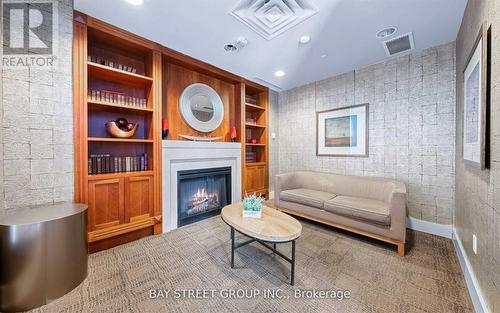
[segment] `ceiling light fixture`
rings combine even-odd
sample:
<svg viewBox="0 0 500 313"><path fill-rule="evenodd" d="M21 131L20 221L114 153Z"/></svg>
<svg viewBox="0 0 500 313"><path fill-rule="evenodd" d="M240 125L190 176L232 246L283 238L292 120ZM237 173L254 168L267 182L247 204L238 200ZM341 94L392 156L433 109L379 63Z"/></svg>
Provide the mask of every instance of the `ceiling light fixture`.
<svg viewBox="0 0 500 313"><path fill-rule="evenodd" d="M302 36L301 36L299 40L300 44L305 44L309 43L311 39L310 36L306 35Z"/></svg>
<svg viewBox="0 0 500 313"><path fill-rule="evenodd" d="M326 53L324 53L320 55L321 58L325 58L329 55Z"/></svg>
<svg viewBox="0 0 500 313"><path fill-rule="evenodd" d="M245 37L241 36L239 37L238 37L234 43L230 43L225 45L224 47L225 51L230 52L235 52L242 49L248 44L248 40Z"/></svg>
<svg viewBox="0 0 500 313"><path fill-rule="evenodd" d="M235 43L235 47L236 46L240 48L244 48L248 43L248 41L245 37L241 36L239 37L238 37Z"/></svg>
<svg viewBox="0 0 500 313"><path fill-rule="evenodd" d="M282 70L278 70L273 74L277 77L281 77L285 76L285 72Z"/></svg>
<svg viewBox="0 0 500 313"><path fill-rule="evenodd" d="M233 52L237 51L238 47L232 44L227 44L224 46L224 50L228 52Z"/></svg>
<svg viewBox="0 0 500 313"><path fill-rule="evenodd" d="M385 38L392 35L396 33L397 29L397 27L389 27L377 32L376 37L379 38Z"/></svg>
<svg viewBox="0 0 500 313"><path fill-rule="evenodd" d="M126 0L127 3L128 1L128 3L133 5L138 6L142 5L144 2L144 0Z"/></svg>

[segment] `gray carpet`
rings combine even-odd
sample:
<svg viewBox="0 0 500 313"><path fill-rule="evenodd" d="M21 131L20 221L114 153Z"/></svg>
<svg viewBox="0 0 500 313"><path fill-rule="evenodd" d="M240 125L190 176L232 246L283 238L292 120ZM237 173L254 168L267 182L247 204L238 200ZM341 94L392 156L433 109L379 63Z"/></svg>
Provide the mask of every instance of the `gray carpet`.
<svg viewBox="0 0 500 313"><path fill-rule="evenodd" d="M289 265L255 243L236 251L234 270L229 265L230 252L229 229L218 216L210 219L178 229L167 234L149 237L89 256L89 277L78 287L67 295L37 310L39 312L288 312L472 312L471 306L461 270L450 240L412 231L408 231L409 251L405 257L398 257L392 246L302 220L303 232L297 243L297 265L295 286L289 286ZM348 290L351 295L348 300L295 298L295 290ZM214 289L214 296L207 299L177 298L182 289ZM227 290L240 290L249 292L256 289L262 293L251 299L225 299ZM165 289L171 290L168 298L149 299L151 289ZM282 299L272 299L263 296L264 290L271 290L279 295ZM283 244L278 248L285 253L290 253L289 244Z"/></svg>

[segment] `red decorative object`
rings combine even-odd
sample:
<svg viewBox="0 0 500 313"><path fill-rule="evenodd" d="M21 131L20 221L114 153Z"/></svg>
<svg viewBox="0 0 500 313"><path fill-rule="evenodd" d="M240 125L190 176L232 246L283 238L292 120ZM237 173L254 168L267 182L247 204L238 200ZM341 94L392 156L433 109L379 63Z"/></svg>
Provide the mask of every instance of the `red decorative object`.
<svg viewBox="0 0 500 313"><path fill-rule="evenodd" d="M236 142L237 138L237 132L236 127L232 126L230 130L230 134L231 142Z"/></svg>
<svg viewBox="0 0 500 313"><path fill-rule="evenodd" d="M250 143L252 144L256 144L257 143L257 139L250 139Z"/></svg>
<svg viewBox="0 0 500 313"><path fill-rule="evenodd" d="M168 135L168 121L167 119L163 119L162 122L162 139L167 139Z"/></svg>

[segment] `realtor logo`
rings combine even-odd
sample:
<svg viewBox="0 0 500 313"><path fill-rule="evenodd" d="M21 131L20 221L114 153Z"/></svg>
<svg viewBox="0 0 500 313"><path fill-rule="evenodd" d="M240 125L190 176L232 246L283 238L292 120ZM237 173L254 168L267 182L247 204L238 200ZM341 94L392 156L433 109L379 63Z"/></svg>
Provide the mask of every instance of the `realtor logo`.
<svg viewBox="0 0 500 313"><path fill-rule="evenodd" d="M55 58L52 52L57 51L55 34L57 34L57 2L45 0L1 0L2 19L1 23L2 29L2 66L7 67L43 67L52 66Z"/></svg>
<svg viewBox="0 0 500 313"><path fill-rule="evenodd" d="M33 54L52 54L53 48L53 20L54 10L52 2L24 1L2 1L3 47L3 55L10 55Z"/></svg>

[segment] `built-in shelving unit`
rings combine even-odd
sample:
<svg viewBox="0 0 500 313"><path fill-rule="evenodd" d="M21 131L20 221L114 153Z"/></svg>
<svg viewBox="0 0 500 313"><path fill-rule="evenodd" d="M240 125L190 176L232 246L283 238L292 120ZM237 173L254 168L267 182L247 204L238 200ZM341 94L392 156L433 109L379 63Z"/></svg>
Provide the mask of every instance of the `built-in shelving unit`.
<svg viewBox="0 0 500 313"><path fill-rule="evenodd" d="M104 101L93 100L89 100L87 101L89 110L98 111L110 111L119 113L122 112L153 112L153 108L141 107L136 107L132 106L113 103L111 103Z"/></svg>
<svg viewBox="0 0 500 313"><path fill-rule="evenodd" d="M247 112L261 112L266 110L266 109L257 105L246 103L245 102L245 107Z"/></svg>
<svg viewBox="0 0 500 313"><path fill-rule="evenodd" d="M109 66L99 64L94 62L89 61L87 62L88 68L88 72L90 76L100 77L112 81L116 81L121 83L138 84L146 85L152 83L153 79L150 77L117 69Z"/></svg>
<svg viewBox="0 0 500 313"><path fill-rule="evenodd" d="M85 15L75 13L74 32L74 48L75 140L76 182L75 195L76 201L88 204L88 239L90 252L101 250L147 235L161 232L161 196L159 182L161 178L161 133L160 129L161 113L161 52L153 43ZM105 123L119 118L124 118L139 125L135 135L130 138L113 138L106 130Z"/></svg>
<svg viewBox="0 0 500 313"><path fill-rule="evenodd" d="M89 137L88 140L90 142L105 142L112 143L110 142L129 143L154 143L154 139L137 139L131 138L133 139L115 138L101 138ZM113 150L111 146L109 150Z"/></svg>
<svg viewBox="0 0 500 313"><path fill-rule="evenodd" d="M252 193L261 194L268 197L269 188L268 183L268 155L269 151L268 146L268 89L264 87L247 82L241 84L242 115L241 119L242 125L241 135L242 145L242 159L243 167L242 174L243 180L242 189L242 193Z"/></svg>
<svg viewBox="0 0 500 313"><path fill-rule="evenodd" d="M268 195L268 88L150 41L78 12L74 12L73 47L75 158L75 201L88 204L88 239L90 252L102 250L155 233L161 233L163 221L162 213L161 170L161 122L164 118L169 124L169 139L182 140L180 134L198 133L185 123L179 112L178 100L185 87L193 83L206 83L218 92L225 105L225 114L221 124L214 132L198 134L220 137L227 142L231 140L233 126L237 131L237 138L233 138L242 145L242 194L253 193ZM105 123L122 118L140 125L132 138L113 138L106 130Z"/></svg>
<svg viewBox="0 0 500 313"><path fill-rule="evenodd" d="M125 177L140 175L154 175L154 173L151 169L147 171L136 171L120 173L102 174L98 174L88 175L88 180L96 180L111 179Z"/></svg>

